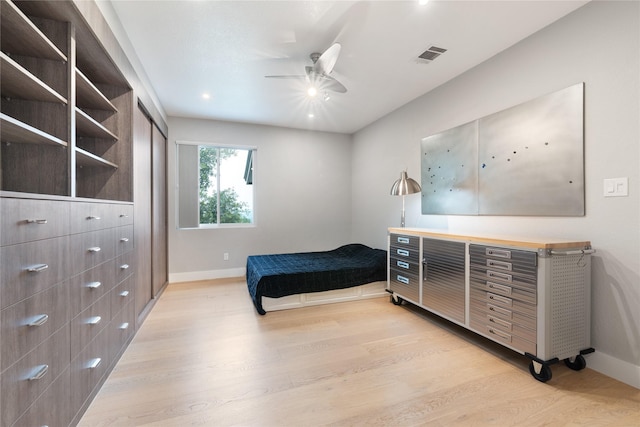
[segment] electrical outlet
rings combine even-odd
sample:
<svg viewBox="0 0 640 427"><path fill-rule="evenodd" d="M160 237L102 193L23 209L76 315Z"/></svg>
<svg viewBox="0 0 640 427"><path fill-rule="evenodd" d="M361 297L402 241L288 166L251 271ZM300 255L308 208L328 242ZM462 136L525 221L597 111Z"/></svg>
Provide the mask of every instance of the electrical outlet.
<svg viewBox="0 0 640 427"><path fill-rule="evenodd" d="M229 253L227 252L226 251L223 255L223 257L224 261L228 261L229 259Z"/></svg>

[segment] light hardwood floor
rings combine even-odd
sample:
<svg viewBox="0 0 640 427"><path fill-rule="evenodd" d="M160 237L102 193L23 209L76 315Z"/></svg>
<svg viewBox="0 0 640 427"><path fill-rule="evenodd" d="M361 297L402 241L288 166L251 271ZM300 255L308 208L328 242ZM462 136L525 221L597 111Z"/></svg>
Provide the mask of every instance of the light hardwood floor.
<svg viewBox="0 0 640 427"><path fill-rule="evenodd" d="M528 372L528 362L524 357L409 305L395 306L385 298L312 307L257 315L242 279L169 285L80 422L80 426L322 426L421 426L640 426L640 391L589 369L575 372L560 364L552 365L553 377L548 383L537 382Z"/></svg>

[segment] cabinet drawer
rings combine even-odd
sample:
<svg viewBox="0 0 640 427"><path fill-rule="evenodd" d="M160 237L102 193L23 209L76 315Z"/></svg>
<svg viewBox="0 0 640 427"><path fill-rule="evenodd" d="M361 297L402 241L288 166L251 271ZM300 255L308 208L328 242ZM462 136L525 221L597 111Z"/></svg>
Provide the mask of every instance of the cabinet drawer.
<svg viewBox="0 0 640 427"><path fill-rule="evenodd" d="M0 202L0 221L2 232L0 236L0 246L22 243L67 235L69 231L69 203L60 201L2 198Z"/></svg>
<svg viewBox="0 0 640 427"><path fill-rule="evenodd" d="M111 351L110 355L112 360L118 357L123 347L129 340L132 336L135 328L135 316L134 303L131 301L116 314L109 326L110 331L109 342Z"/></svg>
<svg viewBox="0 0 640 427"><path fill-rule="evenodd" d="M472 287L470 292L471 298L479 301L483 303L489 303L496 306L506 308L512 311L524 314L532 317L536 317L536 305L527 303L511 298L496 294L496 293L481 291Z"/></svg>
<svg viewBox="0 0 640 427"><path fill-rule="evenodd" d="M71 387L70 391L72 408L80 408L108 370L110 364L110 360L108 350L108 328L105 328L95 339L88 344L85 348L71 363Z"/></svg>
<svg viewBox="0 0 640 427"><path fill-rule="evenodd" d="M470 311L470 318L479 323L494 327L532 342L536 342L537 339L535 322L520 322L515 319L506 320L501 316L492 313L488 313L473 307ZM526 326L521 323L527 323Z"/></svg>
<svg viewBox="0 0 640 427"><path fill-rule="evenodd" d="M507 261L520 267L537 267L537 253L527 251L512 249L472 244L471 243L469 251L472 258L481 259L489 259Z"/></svg>
<svg viewBox="0 0 640 427"><path fill-rule="evenodd" d="M406 260L411 262L418 263L420 262L419 250L418 248L397 246L398 245L391 245L389 253L390 257L398 259Z"/></svg>
<svg viewBox="0 0 640 427"><path fill-rule="evenodd" d="M497 283L503 283L518 287L533 292L537 291L537 274L527 275L523 275L513 271L491 269L483 265L480 265L476 263L471 263L470 268L470 278L480 281L485 280L491 281Z"/></svg>
<svg viewBox="0 0 640 427"><path fill-rule="evenodd" d="M470 304L470 310L478 313L482 315L490 315L510 322L514 322L532 330L536 330L536 317L534 316L526 315L519 312L515 312L511 309L475 299L471 299Z"/></svg>
<svg viewBox="0 0 640 427"><path fill-rule="evenodd" d="M536 343L527 340L499 329L493 326L478 322L472 318L470 324L471 329L501 344L509 346L523 354L526 352L532 354L536 355Z"/></svg>
<svg viewBox="0 0 640 427"><path fill-rule="evenodd" d="M2 308L6 307L48 288L64 280L70 276L69 247L68 237L59 237L40 241L8 246L0 247L0 260L2 267L0 273L1 281L0 291Z"/></svg>
<svg viewBox="0 0 640 427"><path fill-rule="evenodd" d="M94 303L103 296L107 294L115 285L115 260L110 260L75 276L70 279L71 286L70 297L71 317L74 317L82 311Z"/></svg>
<svg viewBox="0 0 640 427"><path fill-rule="evenodd" d="M393 255L390 259L390 267L398 271L402 272L406 272L415 276L419 276L419 265L417 262L406 259L398 258Z"/></svg>
<svg viewBox="0 0 640 427"><path fill-rule="evenodd" d="M63 282L58 285L2 310L0 316L2 329L1 366L2 372L21 357L36 347L69 321L68 309L69 291L68 282Z"/></svg>
<svg viewBox="0 0 640 427"><path fill-rule="evenodd" d="M119 224L111 204L84 202L76 202L71 205L70 212L70 231L72 234L81 233L113 227Z"/></svg>
<svg viewBox="0 0 640 427"><path fill-rule="evenodd" d="M39 397L68 366L70 357L69 334L69 327L63 327L53 335L1 374L2 400L2 409L0 426L9 426Z"/></svg>
<svg viewBox="0 0 640 427"><path fill-rule="evenodd" d="M129 225L133 224L133 204L113 204L109 206L116 221L116 225L119 226Z"/></svg>
<svg viewBox="0 0 640 427"><path fill-rule="evenodd" d="M117 286L111 293L111 301L112 319L116 313L123 309L123 307L134 299L134 288L135 284L134 279L135 275L130 275Z"/></svg>
<svg viewBox="0 0 640 427"><path fill-rule="evenodd" d="M95 303L83 311L71 321L71 348L72 354L77 354L106 327L111 318L111 310L110 305L111 299L109 294L106 294Z"/></svg>
<svg viewBox="0 0 640 427"><path fill-rule="evenodd" d="M401 271L391 267L389 277L390 290L397 293L401 296L416 303L419 303L419 293L420 285L418 277L408 273L405 271Z"/></svg>
<svg viewBox="0 0 640 427"><path fill-rule="evenodd" d="M476 278L471 278L470 282L472 289L490 292L527 302L532 304L536 304L537 298L535 289L524 289L518 286L515 286L511 284L499 283L497 281L485 280L479 280Z"/></svg>
<svg viewBox="0 0 640 427"><path fill-rule="evenodd" d="M419 246L420 236L403 235L392 233L390 236L390 245L392 246L404 248L412 248L418 250Z"/></svg>
<svg viewBox="0 0 640 427"><path fill-rule="evenodd" d="M129 276L133 273L133 264L134 252L130 251L117 257L114 267L116 276L115 279L116 285Z"/></svg>
<svg viewBox="0 0 640 427"><path fill-rule="evenodd" d="M133 239L134 236L133 231L133 225L129 225L116 228L115 236L116 238L116 255L120 255L130 251L133 249L134 240Z"/></svg>
<svg viewBox="0 0 640 427"><path fill-rule="evenodd" d="M71 421L71 416L70 399L61 397L68 396L70 385L70 372L67 368L53 383L27 410L18 420L15 424L16 427L31 426L65 427L69 425Z"/></svg>
<svg viewBox="0 0 640 427"><path fill-rule="evenodd" d="M71 251L73 257L72 268L73 275L79 273L94 267L115 257L116 246L115 239L115 229L112 228L103 230L88 232L71 236Z"/></svg>

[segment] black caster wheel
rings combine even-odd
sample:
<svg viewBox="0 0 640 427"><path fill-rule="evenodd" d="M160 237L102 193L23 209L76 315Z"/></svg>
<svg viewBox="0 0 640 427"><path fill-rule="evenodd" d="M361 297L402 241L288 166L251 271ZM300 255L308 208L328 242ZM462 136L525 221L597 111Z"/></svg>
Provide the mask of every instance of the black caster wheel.
<svg viewBox="0 0 640 427"><path fill-rule="evenodd" d="M586 362L584 358L581 354L579 354L572 360L568 358L564 360L565 365L571 369L576 371L580 371L586 367Z"/></svg>
<svg viewBox="0 0 640 427"><path fill-rule="evenodd" d="M552 378L552 373L551 369L548 365L544 364L540 364L540 371L536 372L534 361L531 361L529 365L529 370L532 376L537 380L542 382L546 382Z"/></svg>
<svg viewBox="0 0 640 427"><path fill-rule="evenodd" d="M404 300L400 297L396 295L392 295L390 298L391 302L395 305L402 305L403 301Z"/></svg>

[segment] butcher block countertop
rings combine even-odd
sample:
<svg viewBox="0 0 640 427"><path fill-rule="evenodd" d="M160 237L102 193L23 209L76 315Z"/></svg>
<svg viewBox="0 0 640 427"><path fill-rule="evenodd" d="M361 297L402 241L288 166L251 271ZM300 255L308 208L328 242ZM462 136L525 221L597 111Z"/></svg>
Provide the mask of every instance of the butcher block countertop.
<svg viewBox="0 0 640 427"><path fill-rule="evenodd" d="M519 247L540 250L582 249L586 249L591 247L590 241L570 241L558 239L525 237L470 234L453 233L445 230L414 228L402 228L390 227L388 229L389 233L438 238L443 239L464 241L473 243L514 247Z"/></svg>

